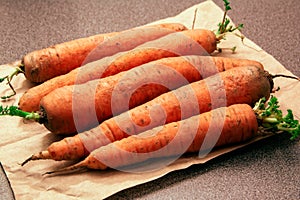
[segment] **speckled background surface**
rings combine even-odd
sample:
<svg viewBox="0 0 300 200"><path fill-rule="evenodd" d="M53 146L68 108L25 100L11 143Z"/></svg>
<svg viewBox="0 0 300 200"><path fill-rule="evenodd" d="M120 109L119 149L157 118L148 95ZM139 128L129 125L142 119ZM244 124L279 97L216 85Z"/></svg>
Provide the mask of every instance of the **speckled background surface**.
<svg viewBox="0 0 300 200"><path fill-rule="evenodd" d="M288 138L280 134L217 158L203 165L196 165L184 170L173 172L157 180L125 190L114 195L107 199L255 199L300 199L300 142L290 142ZM0 42L0 63L2 64L14 61L21 58L25 54L31 51L69 40L105 32L118 31L176 15L187 8L203 1L201 0L73 0L0 0ZM300 52L299 48L300 38L298 22L300 21L300 3L295 0L289 0L281 1L277 0L269 1L253 0L249 1L243 0L236 1L232 0L230 6L234 9L228 13L234 22L246 24L243 32L246 36L260 46L296 75L300 76L299 58ZM9 199L10 193L6 190L5 177L0 172L0 199ZM214 0L217 5L222 6L223 0Z"/></svg>

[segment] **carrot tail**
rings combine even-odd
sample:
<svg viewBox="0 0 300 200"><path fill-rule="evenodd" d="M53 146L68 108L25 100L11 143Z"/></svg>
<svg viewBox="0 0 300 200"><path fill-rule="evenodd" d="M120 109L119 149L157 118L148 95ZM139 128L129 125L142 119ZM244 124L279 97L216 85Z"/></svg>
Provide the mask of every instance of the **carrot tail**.
<svg viewBox="0 0 300 200"><path fill-rule="evenodd" d="M46 159L50 159L52 158L49 152L47 151L42 151L36 154L34 154L21 163L21 166L23 166L30 161L35 160Z"/></svg>
<svg viewBox="0 0 300 200"><path fill-rule="evenodd" d="M276 91L280 90L280 87L276 88L274 88L274 84L273 79L276 78L281 77L285 78L294 79L300 81L300 78L295 76L293 76L282 74L275 74L275 75L268 73L270 72L265 71L266 75L270 82L271 86L271 93L275 93Z"/></svg>
<svg viewBox="0 0 300 200"><path fill-rule="evenodd" d="M86 163L83 161L81 162L80 162L76 164L66 167L51 171L46 172L42 175L51 175L49 174L55 175L71 173L82 171L84 171L88 170Z"/></svg>
<svg viewBox="0 0 300 200"><path fill-rule="evenodd" d="M293 79L300 81L300 78L295 76L291 76L283 74L274 74L276 75L271 75L273 79L279 77L281 77Z"/></svg>

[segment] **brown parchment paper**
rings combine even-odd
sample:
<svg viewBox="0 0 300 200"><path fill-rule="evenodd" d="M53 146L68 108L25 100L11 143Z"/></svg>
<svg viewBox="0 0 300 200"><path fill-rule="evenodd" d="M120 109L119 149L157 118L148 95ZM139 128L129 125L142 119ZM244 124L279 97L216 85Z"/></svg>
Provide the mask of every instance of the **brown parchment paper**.
<svg viewBox="0 0 300 200"><path fill-rule="evenodd" d="M29 162L26 166L22 167L18 164L23 161L33 153L43 150L54 141L62 139L50 133L41 125L37 123L25 121L18 117L0 116L0 159L9 178L14 192L17 199L27 200L36 199L79 199L102 199L107 197L124 189L131 187L159 178L172 171L186 168L194 164L200 164L228 152L244 146L264 138L260 136L245 144L224 148L211 152L204 158L197 157L197 155L180 158L175 162L159 170L145 173L126 173L115 170L99 171L93 171L65 176L42 176L42 173L70 164L64 161L60 162L49 160ZM270 55L247 38L244 39L244 45L238 37L228 35L227 40L221 43L219 47L228 47L237 46L237 53L233 54L230 52L224 51L220 56L247 58L259 61L264 64L265 68L273 74L280 73L292 75L289 71ZM191 29L195 10L198 9L195 28L204 28L212 30L216 29L218 24L223 16L223 10L217 6L214 2L210 0L189 8L176 16L161 20L153 23L168 22L179 22ZM281 90L276 93L283 110L290 108L294 111L295 117L299 119L300 111L295 98L293 98L296 91L300 91L300 83L294 80L284 79L275 79L275 87L280 86ZM33 85L26 81L23 75L19 75L12 81L18 95L7 102L2 102L2 104L11 105L17 105L19 97L29 88ZM0 65L0 76L5 75L13 70L13 65ZM10 90L7 86L2 84L0 89L1 95L6 94L10 94Z"/></svg>

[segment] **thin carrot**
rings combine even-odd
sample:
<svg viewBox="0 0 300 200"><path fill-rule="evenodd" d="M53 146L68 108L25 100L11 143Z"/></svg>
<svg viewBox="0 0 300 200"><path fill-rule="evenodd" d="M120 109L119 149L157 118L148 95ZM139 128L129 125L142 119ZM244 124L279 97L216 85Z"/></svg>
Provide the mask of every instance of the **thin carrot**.
<svg viewBox="0 0 300 200"><path fill-rule="evenodd" d="M183 57L175 57L165 58L142 65L137 68L98 80L91 81L84 84L73 86L66 86L57 89L45 96L40 102L41 109L46 113L48 119L45 125L51 132L59 134L67 134L84 131L96 126L101 122L113 116L142 104L164 93L182 86L189 83L197 81L212 75L235 67L244 66L256 66L263 69L262 64L256 61L243 59L238 59L219 57L197 56L187 56ZM28 101L29 103L34 101Z"/></svg>
<svg viewBox="0 0 300 200"><path fill-rule="evenodd" d="M258 129L258 126L255 115L250 106L246 104L237 104L226 108L219 108L209 112L203 113L178 122L173 122L160 127L149 130L138 135L134 135L101 147L91 152L87 158L71 167L72 170L83 167L91 169L99 169L103 170L108 167L113 168L118 168L142 162L151 158L155 158L175 156L181 155L186 152L196 152L200 150L206 138L211 140L206 141L205 148L202 147L202 150L207 150L221 146L243 142L252 138ZM213 131L208 130L213 128Z"/></svg>
<svg viewBox="0 0 300 200"><path fill-rule="evenodd" d="M153 40L171 33L175 31L182 31L187 29L184 25L177 23L166 23L162 24L139 27L120 32L106 33L78 39L59 44L43 49L34 51L24 56L22 60L22 68L27 79L33 82L40 83L55 77L66 73L80 66L85 63L100 59L104 57L113 55L116 53L129 50L145 42ZM88 55L94 51L93 55Z"/></svg>
<svg viewBox="0 0 300 200"><path fill-rule="evenodd" d="M163 58L168 57L191 55L207 55L215 50L216 50L216 38L214 32L207 30L198 30L188 30L169 34L156 40L148 42L132 50L117 54L113 56L89 63L73 70L67 74L56 77L25 92L19 103L20 109L28 112L37 111L40 99L55 89L68 85L80 84L92 80L102 78L116 74L120 72L128 70L146 63ZM34 105L30 104L35 101Z"/></svg>
<svg viewBox="0 0 300 200"><path fill-rule="evenodd" d="M134 135L161 125L177 121L202 113L209 111L215 108L241 103L252 105L262 97L268 98L272 87L272 83L268 78L264 70L253 66L244 66L230 69L207 78L181 87L175 90L163 94L154 99L121 114L102 122L99 126L71 137L67 137L61 141L54 143L45 151L34 155L27 160L46 159L62 160L66 159L77 159L87 155L90 152L100 147L129 136Z"/></svg>
<svg viewBox="0 0 300 200"><path fill-rule="evenodd" d="M227 107L223 107L198 115L193 116L184 120L174 122L149 130L138 135L134 135L101 147L95 150L86 158L82 161L74 165L61 169L45 173L48 174L63 172L70 172L81 169L91 169L104 170L108 168L122 169L126 170L125 166L131 166L131 170L143 170L143 168L133 168L135 164L139 164L134 167L145 167L149 170L149 162L143 163L146 160L165 157L166 158L173 156L172 160L164 159L159 159L159 166L165 166L178 158L185 153L193 153L197 152L204 156L212 150L221 147L244 142L253 138L261 134L260 130L270 130L271 127L274 132L272 134L277 133L282 131L290 133L293 135L291 139L298 137L300 133L300 126L298 121L294 119L291 110L286 116L282 116L282 112L278 109L277 98L273 97L269 101L269 106L265 107L264 102L259 101L253 109L247 104L237 104Z"/></svg>

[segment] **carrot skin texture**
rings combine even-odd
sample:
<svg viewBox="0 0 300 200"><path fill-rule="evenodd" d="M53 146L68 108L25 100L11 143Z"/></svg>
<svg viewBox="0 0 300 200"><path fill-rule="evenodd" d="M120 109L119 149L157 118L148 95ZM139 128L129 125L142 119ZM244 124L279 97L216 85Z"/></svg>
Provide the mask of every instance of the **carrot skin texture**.
<svg viewBox="0 0 300 200"><path fill-rule="evenodd" d="M20 109L28 112L37 111L39 110L39 105L41 98L42 98L55 89L68 85L81 84L91 80L107 77L133 68L152 61L167 57L171 57L189 55L207 55L216 50L216 38L214 32L207 30L188 30L184 31L172 33L152 41L143 44L129 51L119 53L87 64L81 67L75 69L64 75L56 77L30 89L20 98L19 105Z"/></svg>
<svg viewBox="0 0 300 200"><path fill-rule="evenodd" d="M73 137L67 137L58 142L55 142L50 145L47 150L48 153L49 151L50 156L45 159L53 158L57 158L54 160L75 160L79 158L77 155L80 154L88 154L86 153L84 148L82 144L81 146L81 141L77 134ZM58 152L57 149L60 149ZM40 156L35 156L38 157Z"/></svg>
<svg viewBox="0 0 300 200"><path fill-rule="evenodd" d="M76 165L84 166L91 169L99 169L103 170L108 167L113 168L117 168L143 162L151 158L157 158L175 156L179 156L185 153L194 153L200 150L210 150L219 147L244 142L254 137L258 130L258 125L255 114L250 106L246 104L237 104L224 108L224 107L179 121L170 123L160 127L149 130L138 135L134 135L101 147L95 150L86 158ZM213 131L208 130L213 126ZM205 140L205 146L203 146Z"/></svg>
<svg viewBox="0 0 300 200"><path fill-rule="evenodd" d="M115 33L105 34L101 34L84 38L82 38L59 44L54 45L43 49L34 51L29 53L22 58L22 63L24 66L25 75L26 79L32 82L36 83L40 83L60 75L65 74L74 69L80 66L90 51L97 47L100 43L104 42L108 37L116 35L116 31ZM73 58L77 57L77 59ZM84 44L84 46L81 45Z"/></svg>
<svg viewBox="0 0 300 200"><path fill-rule="evenodd" d="M196 56L186 56L184 57L174 57L166 58L151 62L134 69L105 78L88 82L84 84L73 86L67 86L57 89L50 93L42 99L40 104L47 116L48 120L44 125L52 132L58 134L68 134L87 130L96 126L104 120L147 102L164 93L192 82L198 81L204 78L225 70L240 66L252 65L263 69L261 63L252 60L236 59L220 57ZM132 92L131 98L127 96ZM60 102L58 105L52 102ZM63 104L63 109L59 107ZM116 92L117 96L113 96ZM94 109L95 114L92 114Z"/></svg>
<svg viewBox="0 0 300 200"><path fill-rule="evenodd" d="M241 103L253 106L260 98L264 97L269 98L271 89L269 81L264 72L264 71L256 67L237 67L229 70L179 88L175 90L163 94L156 98L119 115L104 121L98 126L90 130L79 134L87 153L93 151L95 147L99 147L97 143L101 146L122 139L131 135L135 135L161 125L177 121L202 113L206 112L219 107L228 106ZM219 75L223 81L226 98L221 90L219 93L214 87L210 88L215 93L213 97L222 100L212 102L207 85L208 84L213 85L219 82ZM181 98L179 103L179 101L174 93L176 90L178 94L182 94L182 96L187 98ZM197 100L194 103L193 95L189 94L191 87L194 92ZM165 112L161 113L160 108Z"/></svg>
<svg viewBox="0 0 300 200"><path fill-rule="evenodd" d="M84 63L90 62L108 56L110 56L118 52L129 50L147 41L153 40L175 31L182 31L187 29L184 25L177 23L165 23L167 24L162 24L140 27L120 32L105 33L92 36L86 38L82 38L51 46L52 47L34 51L24 56L22 60L24 67L25 75L27 79L33 82L40 83L60 75L65 74L74 69L81 66ZM89 55L94 49L95 51L93 55ZM110 38L114 39L111 41L106 41L111 39Z"/></svg>
<svg viewBox="0 0 300 200"><path fill-rule="evenodd" d="M214 75L198 82L191 83L189 87L193 88L197 96L198 102L189 102L188 99L182 104L191 106L190 113L184 113L187 115L182 118L181 114L179 101L174 96L173 91L163 94L156 98L146 103L132 109L128 112L119 115L104 121L98 126L90 130L80 133L75 136L56 142L57 147L50 146L48 149L51 155L57 155L51 159L58 160L80 158L86 156L91 152L99 147L104 146L110 143L127 137L131 135L135 135L158 126L168 123L174 122L197 114L201 113L210 111L212 109L211 104L211 99L207 96L209 95L206 87L206 83L213 83L216 81ZM226 105L229 106L233 104L245 103L252 106L258 100L264 96L268 98L271 90L269 81L262 69L255 67L237 67L220 73L221 76L226 89ZM157 109L157 105L160 105L164 108L166 119L160 120L160 116L153 115L153 119L157 118L158 119L151 122L151 111L153 112ZM75 151L70 151L66 154L59 149L73 149L70 147L64 147L65 143L65 140L74 141L71 143L76 143L77 148L76 155L74 155ZM179 91L188 91L187 86L184 86L175 90ZM119 125L124 123L126 127Z"/></svg>

